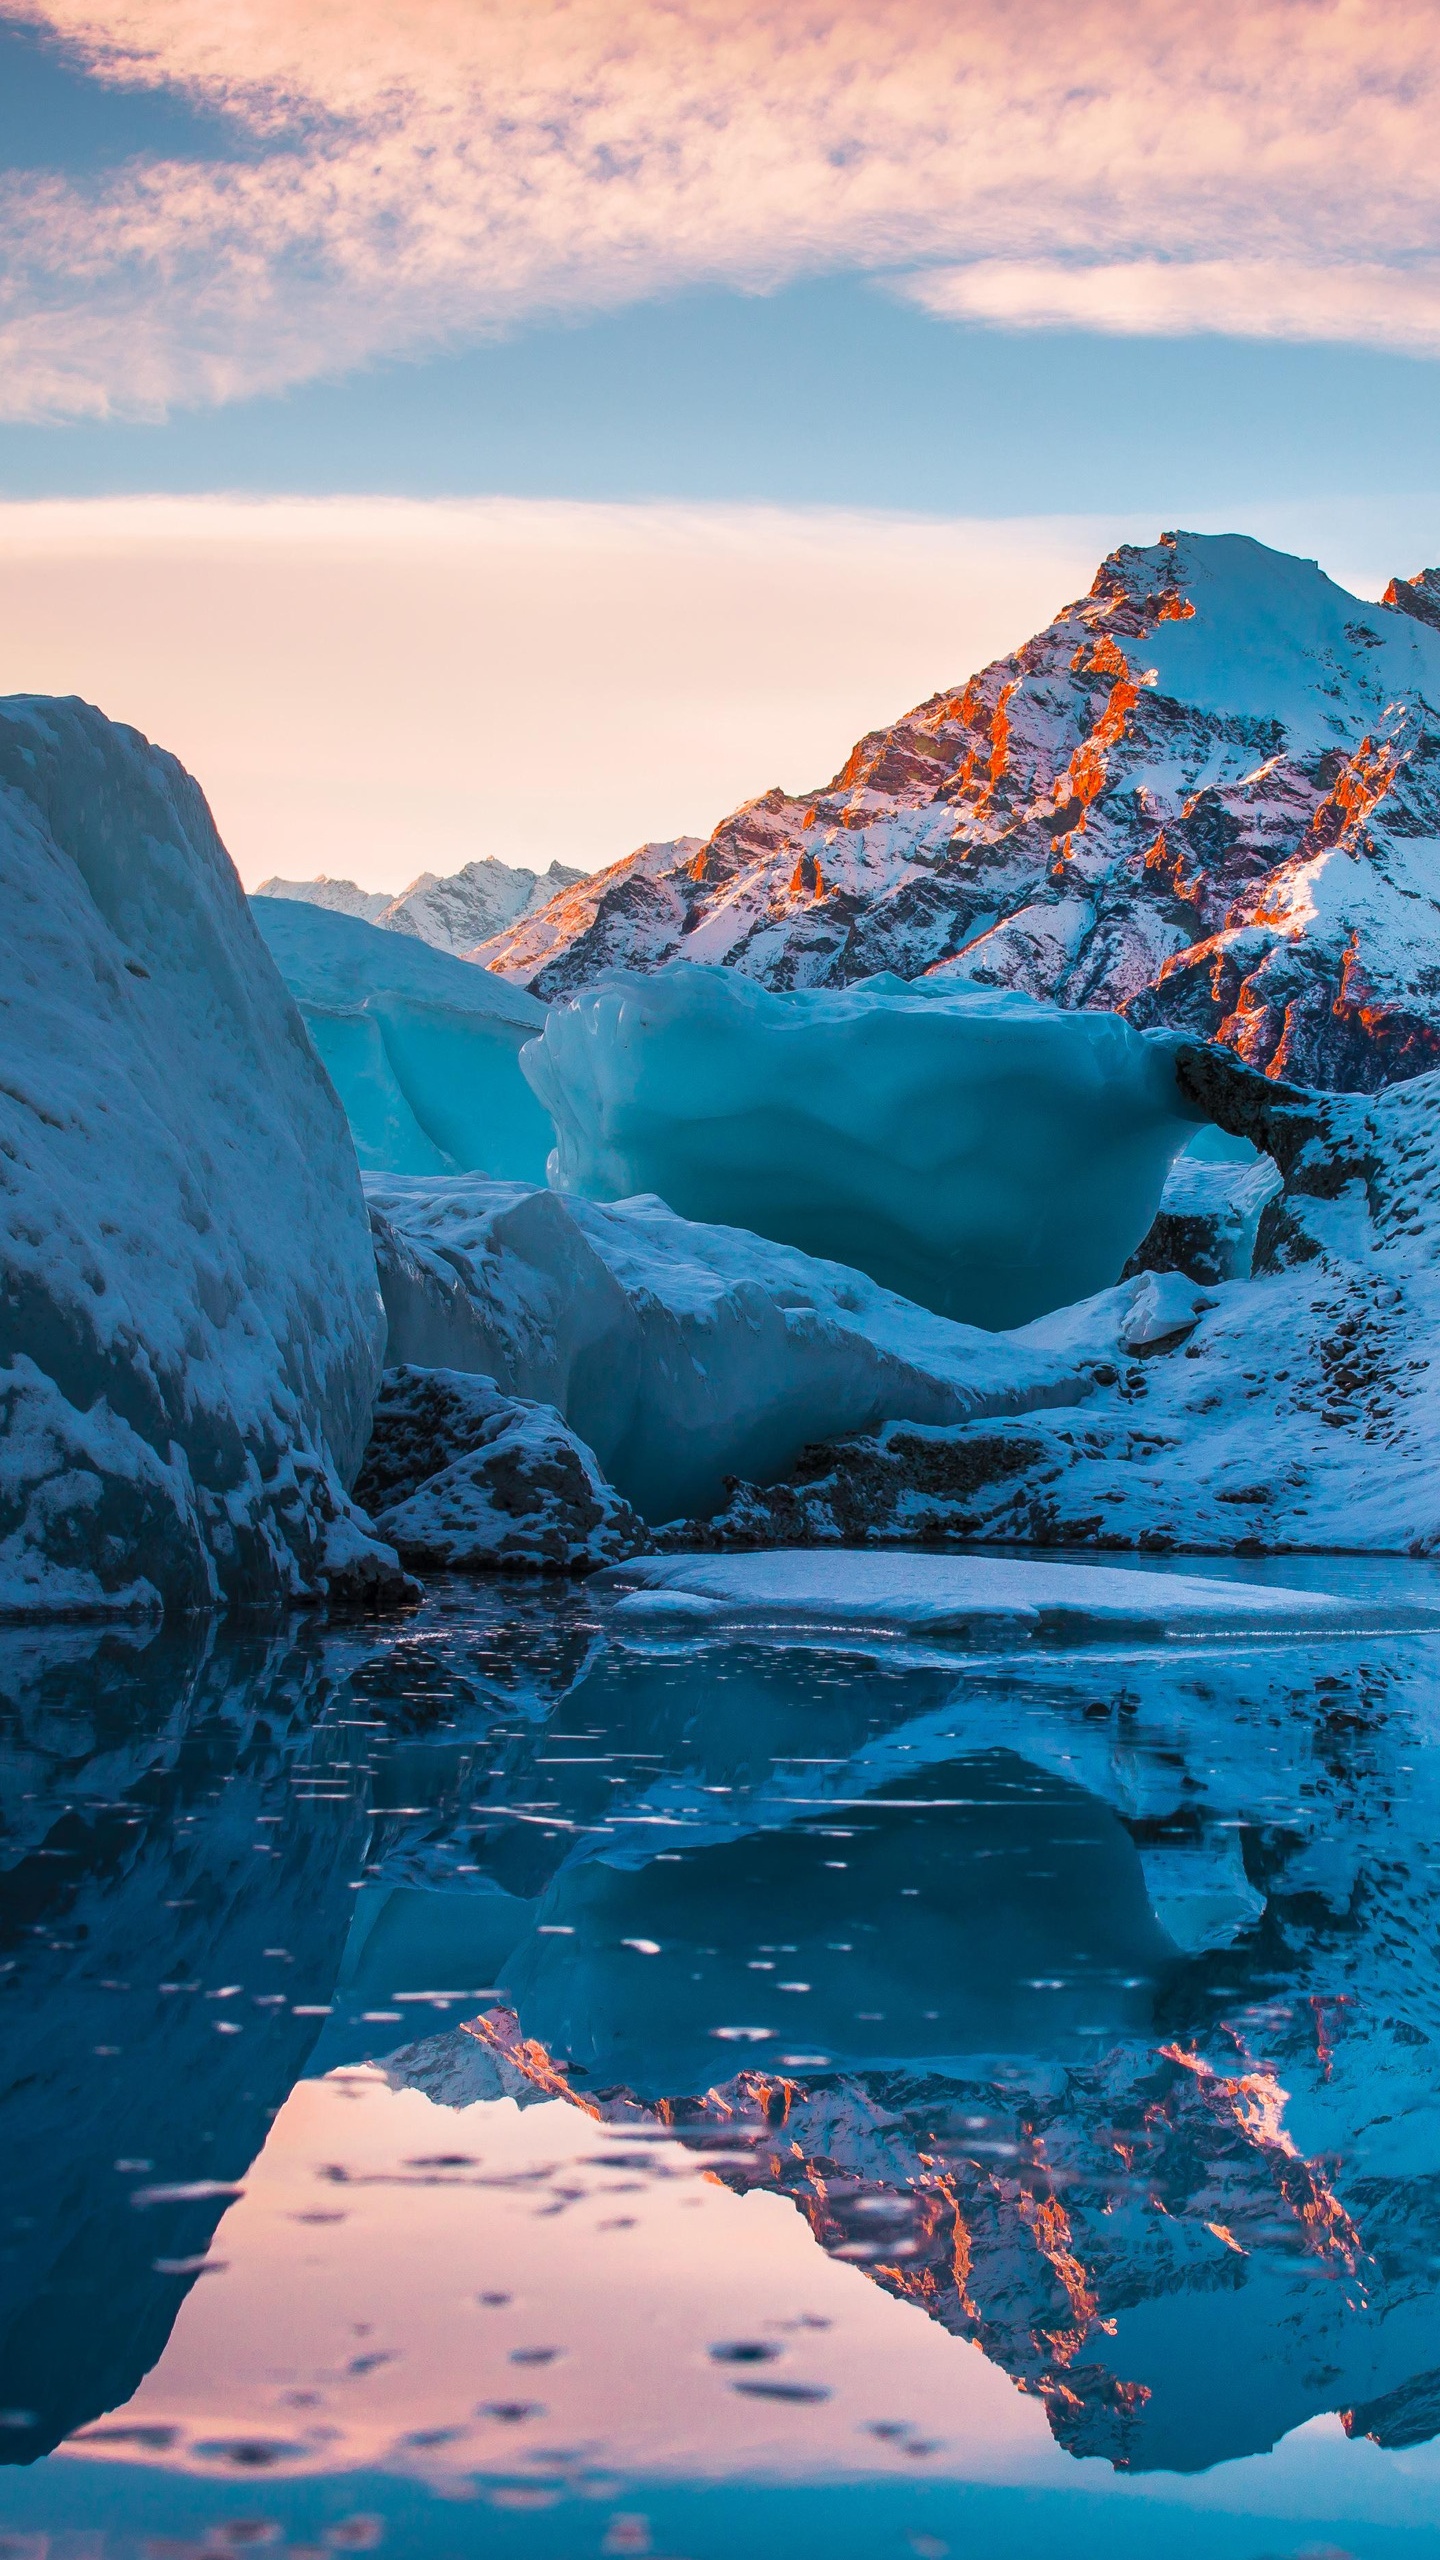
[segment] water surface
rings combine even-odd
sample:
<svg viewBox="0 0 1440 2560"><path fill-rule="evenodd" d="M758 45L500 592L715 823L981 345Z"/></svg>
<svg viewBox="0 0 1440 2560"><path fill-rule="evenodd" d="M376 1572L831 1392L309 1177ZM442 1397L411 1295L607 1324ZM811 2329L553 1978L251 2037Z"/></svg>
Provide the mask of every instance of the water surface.
<svg viewBox="0 0 1440 2560"><path fill-rule="evenodd" d="M15 1630L0 1636L0 2560L124 2560L237 2550L689 2555L1224 2555L1440 2553L1440 1635L947 1655L907 1643L620 1638L585 1592L495 1583L438 1588L420 1616L342 1630L302 1619L277 1635ZM1434 1568L1291 1559L1201 1570L1431 1598Z"/></svg>

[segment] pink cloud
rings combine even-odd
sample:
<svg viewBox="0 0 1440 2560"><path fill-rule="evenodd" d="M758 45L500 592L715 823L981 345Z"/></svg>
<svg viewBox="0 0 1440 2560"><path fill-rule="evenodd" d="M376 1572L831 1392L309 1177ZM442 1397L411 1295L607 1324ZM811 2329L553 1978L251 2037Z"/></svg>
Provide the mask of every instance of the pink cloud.
<svg viewBox="0 0 1440 2560"><path fill-rule="evenodd" d="M1217 276L1244 326L1316 334L1428 345L1428 267L1440 257L1440 24L1431 6L1358 7L1353 0L1218 0L1216 5L919 5L917 0L795 0L767 7L604 0L343 0L41 0L22 0L105 76L177 82L269 131L273 149L258 163L132 165L87 187L52 183L0 190L0 405L11 416L199 402L505 326L536 310L601 306L707 279L756 289L821 269L958 268L958 279L917 286L935 306L1004 319L1077 315L1088 291L1112 326L1186 327ZM1155 280L1178 261L1193 270L1188 287Z"/></svg>

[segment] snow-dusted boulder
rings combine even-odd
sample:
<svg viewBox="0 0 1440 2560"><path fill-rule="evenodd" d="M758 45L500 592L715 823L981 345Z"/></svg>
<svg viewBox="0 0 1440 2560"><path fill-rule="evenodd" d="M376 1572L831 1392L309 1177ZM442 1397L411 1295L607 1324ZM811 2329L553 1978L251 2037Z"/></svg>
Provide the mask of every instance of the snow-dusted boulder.
<svg viewBox="0 0 1440 2560"><path fill-rule="evenodd" d="M487 1377L450 1370L398 1367L386 1373L377 1405L373 1436L355 1492L407 1564L440 1568L581 1572L629 1557L649 1543L639 1518L604 1479L592 1451L567 1428L554 1406L503 1396Z"/></svg>
<svg viewBox="0 0 1440 2560"><path fill-rule="evenodd" d="M1147 1040L1110 1013L1067 1014L1015 992L881 976L843 990L774 994L734 971L678 965L649 976L620 972L554 1009L521 1065L559 1133L550 1173L554 1188L608 1201L654 1191L685 1218L725 1222L852 1266L942 1315L992 1327L1013 1326L1111 1283L1152 1223L1171 1161L1190 1138L1197 1115L1180 1100L1168 1045Z"/></svg>
<svg viewBox="0 0 1440 2560"><path fill-rule="evenodd" d="M173 758L79 702L16 698L0 706L0 1520L0 1614L83 1612L293 1598L400 1582L393 1554L377 1545L345 1496L366 1442L385 1335L354 1155L344 1118L258 932L199 789Z"/></svg>
<svg viewBox="0 0 1440 2560"><path fill-rule="evenodd" d="M414 936L296 900L257 897L252 911L346 1109L362 1168L409 1174L477 1170L505 1179L541 1180L552 1141L551 1125L516 1065L521 1046L544 1026L545 1010L534 998Z"/></svg>
<svg viewBox="0 0 1440 2560"><path fill-rule="evenodd" d="M608 1480L650 1521L714 1508L730 1474L766 1480L789 1466L805 1443L903 1415L939 1422L1072 1402L1091 1389L1073 1357L1013 1344L933 1315L850 1270L729 1227L687 1222L653 1197L606 1205L468 1177L439 1181L367 1178L389 1328L388 1362L470 1370L494 1379L503 1393L553 1405L596 1456Z"/></svg>

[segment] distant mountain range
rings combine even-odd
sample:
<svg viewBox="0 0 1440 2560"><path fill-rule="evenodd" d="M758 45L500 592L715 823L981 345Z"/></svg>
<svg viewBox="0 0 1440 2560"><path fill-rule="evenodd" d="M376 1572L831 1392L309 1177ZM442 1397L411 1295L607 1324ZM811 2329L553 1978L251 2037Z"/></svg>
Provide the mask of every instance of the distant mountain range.
<svg viewBox="0 0 1440 2560"><path fill-rule="evenodd" d="M544 875L488 857L472 862L448 877L423 872L401 892L367 892L350 881L320 877L298 882L273 877L260 885L258 896L304 902L414 936L438 948L458 954L510 927L526 913L581 881L586 875L553 861Z"/></svg>
<svg viewBox="0 0 1440 2560"><path fill-rule="evenodd" d="M1109 555L1087 594L1020 650L861 740L832 782L804 794L770 789L723 820L710 837L653 844L528 906L490 936L448 946L551 999L618 965L649 969L678 958L731 965L777 989L836 986L885 969L909 979L937 970L1220 1040L1273 1076L1367 1092L1440 1063L1440 570L1393 581L1381 604L1362 602L1305 562L1239 537L1178 534Z"/></svg>

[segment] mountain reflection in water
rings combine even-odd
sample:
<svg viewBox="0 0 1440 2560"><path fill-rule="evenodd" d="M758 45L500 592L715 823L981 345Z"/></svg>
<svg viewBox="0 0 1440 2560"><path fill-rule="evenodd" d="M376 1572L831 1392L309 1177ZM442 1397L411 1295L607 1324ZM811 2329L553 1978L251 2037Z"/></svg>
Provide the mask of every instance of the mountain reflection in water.
<svg viewBox="0 0 1440 2560"><path fill-rule="evenodd" d="M442 1591L418 1620L250 1637L12 1630L0 1637L4 2232L0 2253L0 2460L78 2475L100 2452L196 2468L204 2426L146 2419L172 2330L202 2272L209 2353L224 2357L226 2258L242 2265L246 2177L301 2078L421 2095L463 2169L486 2122L563 2100L580 2136L640 2141L639 2169L678 2159L739 2196L767 2192L831 2262L982 2353L1043 2406L1058 2445L1127 2473L1190 2472L1260 2454L1324 2411L1379 2447L1416 2448L1440 2434L1440 1957L1437 1918L1440 1638L1032 1653L964 1662L906 1645L615 1640L584 1596L495 1587ZM473 2232L479 2183L435 2150ZM455 2463L486 2470L481 2419ZM739 2371L731 2392L785 2391Z"/></svg>

